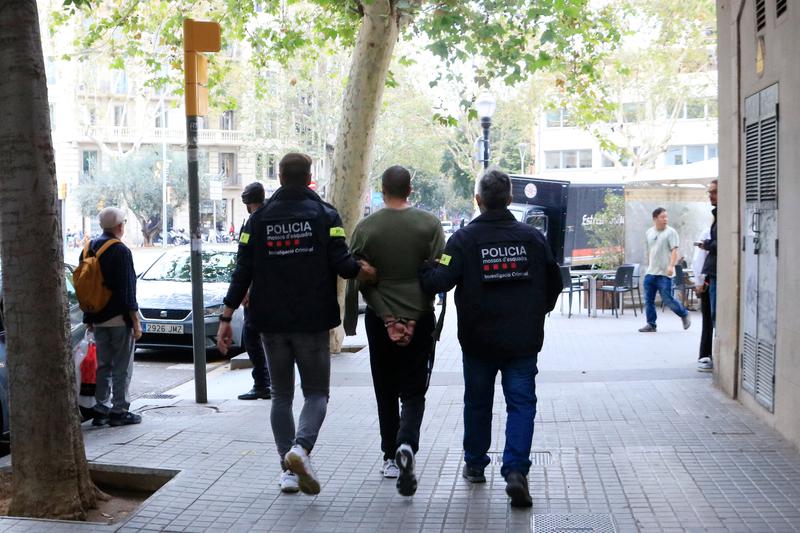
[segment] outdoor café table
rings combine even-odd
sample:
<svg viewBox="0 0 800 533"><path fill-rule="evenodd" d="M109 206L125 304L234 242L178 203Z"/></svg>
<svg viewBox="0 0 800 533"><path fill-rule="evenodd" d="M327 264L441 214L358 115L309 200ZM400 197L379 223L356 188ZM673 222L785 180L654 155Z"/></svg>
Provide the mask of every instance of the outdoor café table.
<svg viewBox="0 0 800 533"><path fill-rule="evenodd" d="M573 277L587 277L589 282L589 315L593 317L597 317L596 310L597 305L596 302L596 285L597 277L616 274L616 270L601 270L570 270L570 275Z"/></svg>

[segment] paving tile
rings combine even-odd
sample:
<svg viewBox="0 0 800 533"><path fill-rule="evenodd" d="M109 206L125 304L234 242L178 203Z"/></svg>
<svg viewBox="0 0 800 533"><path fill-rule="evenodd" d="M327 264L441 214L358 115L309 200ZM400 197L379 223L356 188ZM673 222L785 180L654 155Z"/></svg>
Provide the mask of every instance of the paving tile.
<svg viewBox="0 0 800 533"><path fill-rule="evenodd" d="M316 497L278 492L279 465L269 426L269 403L254 405L234 399L250 377L247 371L227 372L208 387L211 392L222 390L211 410L194 404L189 396L180 398L172 415L168 409L150 410L143 401L133 407L143 411L144 423L135 427L86 431L87 456L100 462L180 470L180 474L121 527L0 519L0 532L49 531L79 532L208 531L334 532L411 531L532 531L533 517L547 515L609 515L617 531L800 531L800 454L746 409L714 389L708 376L693 370L698 332L667 323L657 336L638 335L639 317L566 318L555 313L549 318L537 385L538 408L533 446L535 463L529 475L534 501L533 510L510 510L500 473L505 425L502 390L496 386L493 412L491 458L486 485L472 486L460 477L463 387L454 313L449 313L427 399L417 463L420 489L412 499L397 496L393 481L380 477L380 440L367 351L332 358L332 389L327 418L312 457L322 483L322 493ZM299 414L302 395L298 387L294 414Z"/></svg>

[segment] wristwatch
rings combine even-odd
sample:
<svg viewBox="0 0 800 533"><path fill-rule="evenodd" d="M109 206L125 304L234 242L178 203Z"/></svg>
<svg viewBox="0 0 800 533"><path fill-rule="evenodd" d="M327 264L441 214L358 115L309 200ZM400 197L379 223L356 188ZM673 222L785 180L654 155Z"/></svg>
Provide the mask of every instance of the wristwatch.
<svg viewBox="0 0 800 533"><path fill-rule="evenodd" d="M221 322L225 322L229 323L232 321L232 317L227 317L221 314L220 316L219 314L219 321Z"/></svg>

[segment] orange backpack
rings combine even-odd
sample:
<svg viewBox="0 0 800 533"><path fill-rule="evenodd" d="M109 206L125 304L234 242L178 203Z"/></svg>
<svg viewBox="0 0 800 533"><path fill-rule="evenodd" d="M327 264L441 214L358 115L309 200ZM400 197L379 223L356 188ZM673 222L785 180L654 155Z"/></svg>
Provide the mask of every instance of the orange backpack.
<svg viewBox="0 0 800 533"><path fill-rule="evenodd" d="M110 239L94 253L91 252L91 241L85 245L80 265L73 271L73 283L80 308L85 312L96 313L102 310L107 304L113 293L105 286L99 260L100 256L113 244L121 242L117 239Z"/></svg>

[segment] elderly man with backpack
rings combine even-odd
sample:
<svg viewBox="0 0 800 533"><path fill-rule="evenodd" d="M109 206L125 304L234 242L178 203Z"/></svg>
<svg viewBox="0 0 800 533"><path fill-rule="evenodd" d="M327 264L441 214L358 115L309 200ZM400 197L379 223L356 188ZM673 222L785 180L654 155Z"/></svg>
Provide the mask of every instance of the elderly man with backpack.
<svg viewBox="0 0 800 533"><path fill-rule="evenodd" d="M97 353L96 387L93 426L118 426L141 423L141 416L129 411L128 389L132 373L135 342L142 334L136 298L136 277L131 252L120 240L124 233L126 220L124 211L115 207L109 207L102 210L97 217L104 234L86 244L80 256L80 263L73 276L73 281L80 306L84 313L83 321L95 334Z"/></svg>

